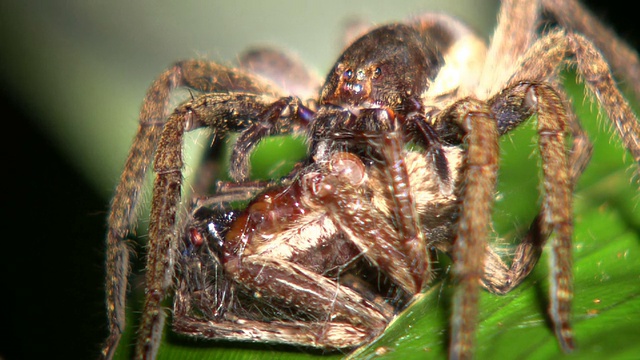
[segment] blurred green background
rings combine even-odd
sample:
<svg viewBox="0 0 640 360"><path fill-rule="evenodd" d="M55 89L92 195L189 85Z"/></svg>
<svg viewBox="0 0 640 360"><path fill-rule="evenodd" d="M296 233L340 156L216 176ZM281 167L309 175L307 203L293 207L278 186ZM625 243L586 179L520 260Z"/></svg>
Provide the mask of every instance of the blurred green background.
<svg viewBox="0 0 640 360"><path fill-rule="evenodd" d="M0 92L5 136L2 146L5 169L3 177L10 182L5 191L5 230L0 253L0 321L5 333L0 339L0 359L44 358L56 353L70 359L94 358L105 333L103 295L104 224L109 201L137 125L137 113L147 87L158 73L176 60L196 57L231 63L238 53L250 45L272 44L294 51L323 77L339 53L341 34L346 21L355 17L379 23L399 19L426 11L444 11L459 17L487 37L495 21L497 1L336 1L167 1L8 1L0 2ZM637 25L625 22L625 9L602 1L594 4L622 34L632 40L640 35Z"/></svg>

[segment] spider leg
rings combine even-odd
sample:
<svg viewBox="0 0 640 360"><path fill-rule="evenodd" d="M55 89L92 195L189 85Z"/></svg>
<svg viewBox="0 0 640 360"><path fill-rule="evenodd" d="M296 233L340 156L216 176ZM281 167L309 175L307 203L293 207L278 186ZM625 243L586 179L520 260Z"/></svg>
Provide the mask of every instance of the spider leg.
<svg viewBox="0 0 640 360"><path fill-rule="evenodd" d="M213 63L201 61L184 61L176 64L160 75L150 87L145 97L140 114L139 128L132 145L111 205L108 219L107 244L106 298L109 327L109 335L101 353L102 358L112 358L125 325L125 308L130 249L127 240L130 231L137 221L137 209L146 173L158 143L170 110L169 103L171 92L180 87L187 87L200 91L226 91L233 89L259 94L278 94L275 87L248 74Z"/></svg>
<svg viewBox="0 0 640 360"><path fill-rule="evenodd" d="M253 73L266 78L278 85L286 92L298 96L294 98L282 98L277 101L258 118L262 120L247 128L238 139L232 150L230 161L230 177L237 182L246 182L249 176L250 168L249 157L254 146L262 139L273 134L294 133L301 133L308 125L314 115L315 104L310 100L303 104L300 98L305 99L313 97L317 94L321 84L318 76L310 72L299 59L281 51L265 47L261 47L245 52L239 59L240 65Z"/></svg>
<svg viewBox="0 0 640 360"><path fill-rule="evenodd" d="M382 145L384 161L388 166L384 166L387 177L390 181L391 197L393 201L392 214L397 229L400 248L406 260L405 260L416 285L414 293L421 291L431 278L431 267L426 248L426 241L420 226L418 214L412 192L406 165L403 157L405 144L403 138L399 132L390 132L384 136Z"/></svg>
<svg viewBox="0 0 640 360"><path fill-rule="evenodd" d="M315 73L310 71L306 65L297 57L292 54L268 47L257 47L247 51L239 56L239 63L242 68L247 69L252 73L265 77L282 88L284 93L292 94L302 99L310 99L316 97L322 84L323 79Z"/></svg>
<svg viewBox="0 0 640 360"><path fill-rule="evenodd" d="M475 95L482 99L499 92L508 80L510 75L516 72L519 67L519 59L537 37L536 29L539 12L539 0L502 0L497 24L484 62L484 68Z"/></svg>
<svg viewBox="0 0 640 360"><path fill-rule="evenodd" d="M561 97L551 86L544 84L520 82L519 84L505 90L498 96L508 98L511 105L521 101L522 113L527 115L532 111L538 115L539 149L542 161L543 179L543 203L541 213L534 222L530 230L516 250L511 267L507 268L493 251L489 249L485 270L487 275L483 278L483 285L494 292L502 293L517 285L532 269L540 255L543 245L550 234L554 232L550 261L552 271L550 275L550 306L549 313L561 346L567 352L575 347L569 319L572 293L571 242L573 229L572 216L572 196L573 186L589 159L589 144L584 142L582 130L576 125L572 125L572 115L568 115ZM574 138L574 150L577 146L578 151L568 154L565 145L565 134L570 130L577 132L578 136ZM491 104L503 103L492 98ZM573 166L568 165L570 160L577 161Z"/></svg>
<svg viewBox="0 0 640 360"><path fill-rule="evenodd" d="M313 111L301 104L299 98L285 97L275 101L272 105L265 109L256 117L256 121L244 130L234 145L231 153L229 175L237 182L246 182L249 176L250 168L249 158L251 151L260 140L270 135L288 133L300 133L302 129L306 128L313 115ZM291 118L287 118L283 119L285 114L292 114Z"/></svg>
<svg viewBox="0 0 640 360"><path fill-rule="evenodd" d="M555 235L553 239L550 260L551 264L550 285L551 302L550 307L550 315L555 326L555 331L563 350L570 351L575 347L570 322L570 310L573 293L572 288L572 267L571 244L573 228L572 215L572 194L573 186L566 153L564 137L566 132L567 116L560 98L556 93L554 89L546 85L531 85L526 91L525 95L530 106L535 107L538 118L539 147L542 160L542 166L544 177L544 196L542 213L545 217L545 222L552 228Z"/></svg>
<svg viewBox="0 0 640 360"><path fill-rule="evenodd" d="M435 122L452 122L462 129L465 134L466 152L464 169L465 173L460 196L461 202L460 217L457 224L457 231L452 250L454 276L457 282L454 295L449 358L457 359L470 358L474 342L480 281L483 274L485 248L489 233L490 216L494 198L499 156L497 123L487 103L471 99L464 99L454 104L439 114Z"/></svg>
<svg viewBox="0 0 640 360"><path fill-rule="evenodd" d="M628 102L618 89L614 80L611 76L606 61L592 43L582 36L575 35L568 38L575 54L578 74L585 82L587 88L591 93L598 100L616 129L625 146L632 155L636 164L640 166L640 123L631 108ZM640 66L635 69L640 70Z"/></svg>
<svg viewBox="0 0 640 360"><path fill-rule="evenodd" d="M538 114L538 121L544 178L544 201L542 210L524 241L516 250L515 258L509 271L515 276L504 290L511 288L528 273L539 256L539 249L551 233L556 233L552 245L551 267L550 314L561 346L566 352L574 348L573 338L569 320L571 297L571 239L572 233L571 210L571 194L574 184L589 160L590 146L582 131L563 106L562 96L548 85L532 83L528 79L554 83L559 69L567 60L567 55L573 55L578 74L584 81L589 92L594 95L614 125L620 137L636 162L640 162L640 124L626 101L617 88L605 60L590 41L579 35L555 31L537 40L523 57L519 69L510 80L510 87L490 101L493 109L498 114L501 132L505 132L514 127L532 111ZM574 134L574 151L569 155L565 154L563 135L568 129ZM495 255L490 251L488 264L494 264ZM502 281L495 277L496 283L488 287L501 292L495 285ZM488 274L496 269L487 269ZM514 105L510 109L506 104Z"/></svg>
<svg viewBox="0 0 640 360"><path fill-rule="evenodd" d="M573 55L578 74L585 82L586 88L598 101L617 131L625 146L632 155L636 163L640 163L640 123L627 102L617 88L605 59L590 41L580 35L556 31L548 34L534 43L524 57L519 72L515 74L511 80L514 88L527 83L527 79L545 79L553 82L557 77L556 73L566 60L568 55ZM573 185L588 160L588 152L575 151L569 160L575 162L569 170L567 176L562 174L566 171L546 166L545 171L545 203L537 226L543 243L552 230L557 234L553 241L551 262L553 271L551 275L551 298L550 315L554 323L557 336L563 349L569 352L574 346L569 321L571 290L570 284L571 274L570 252L571 226L571 206L570 199L565 201L566 193L571 194ZM545 105L547 109L538 108L539 121L546 119L550 125L560 131L565 125L552 123L547 116L541 118L540 113L552 114L564 122L571 118L559 110L562 101L558 94L542 85L537 85L523 99L535 100L531 105ZM544 145L542 135L540 147L542 157L550 156L543 163L561 162L567 160L553 160L554 156L560 155L559 149L551 150L557 146ZM563 189L561 193L553 192L552 188L557 185ZM576 126L569 123L575 134ZM581 147L589 148L583 141ZM550 139L554 136L550 134L546 138ZM542 97L536 93L542 91ZM563 177L566 181L563 186Z"/></svg>
<svg viewBox="0 0 640 360"><path fill-rule="evenodd" d="M517 84L533 79L555 82L557 78L557 72L566 60L568 53L574 55L579 75L584 77L588 90L595 95L615 125L629 150L638 162L640 131L637 119L617 89L613 80L609 74L608 67L604 59L589 41L579 35L555 31L536 41L524 56L518 70L510 81L512 88L504 91L490 100L492 109L497 116L499 131L503 134L516 127L531 115L533 108L523 105L524 95L512 93L513 89L518 88ZM535 248L543 246L552 231L543 219L548 216L544 212L536 218L530 230L516 250L510 270L504 264L499 265L498 256L490 249L488 263L486 279L491 278L494 284L484 283L491 291L503 293L514 287L528 274L539 257L541 251ZM567 119L574 139L569 161L570 167L570 186L574 185L590 158L591 145L572 113ZM584 9L576 9L576 17L572 19L567 18L562 21L583 21ZM556 3L551 10L562 13L564 17L569 16ZM566 113L571 110L565 107ZM565 104L567 100L559 100ZM555 94L560 97L565 94ZM580 27L575 24L571 27ZM497 274L508 275L504 277Z"/></svg>
<svg viewBox="0 0 640 360"><path fill-rule="evenodd" d="M554 31L543 37L533 44L523 59L520 69L510 80L510 87L522 82L533 81L555 83L558 70L569 60L568 56L573 54L574 58L571 62L577 66L577 74L584 82L589 93L595 97L613 125L624 145L631 154L636 163L640 165L640 123L631 108L628 102L621 93L611 75L609 67L605 59L589 40L580 35L561 31Z"/></svg>
<svg viewBox="0 0 640 360"><path fill-rule="evenodd" d="M183 162L182 155L183 133L187 131L206 126L214 129L217 135L223 136L227 131L238 130L250 125L257 115L270 107L273 101L268 97L253 94L239 93L214 93L200 96L179 106L169 118L164 128L155 157L154 170L157 175L154 183L151 212L150 217L146 280L146 295L136 352L137 356L154 356L157 349L164 321L164 312L160 304L166 295L166 291L172 284L173 269L172 264L174 251L177 247L176 226L180 221L178 213L181 191Z"/></svg>
<svg viewBox="0 0 640 360"><path fill-rule="evenodd" d="M257 292L256 296L269 298L284 301L287 306L291 306L312 316L316 316L328 324L339 322L349 324L356 329L363 329L372 338L385 328L389 314L385 314L383 308L366 300L357 292L346 287L323 275L318 274L292 262L267 256L257 255L247 255L234 259L230 259L224 264L226 272L238 283L252 291ZM336 341L346 341L340 338L334 339L327 338L326 330L315 333L317 337L315 346L345 347L344 345L336 346Z"/></svg>
<svg viewBox="0 0 640 360"><path fill-rule="evenodd" d="M351 348L361 345L373 337L375 331L343 322L333 321L320 322L272 320L268 322L253 320L224 320L215 322L199 319L176 311L176 318L173 322L173 326L176 332L206 339L226 339L234 341L265 342L334 349Z"/></svg>
<svg viewBox="0 0 640 360"><path fill-rule="evenodd" d="M507 265L491 246L487 246L487 257L485 263L485 274L482 281L482 285L491 292L499 294L505 294L520 284L529 274L537 263L542 253L543 248L552 231L545 220L547 215L543 213L536 216L529 229L516 248L511 258L511 266ZM569 171L572 187L576 184L591 158L592 145L576 118L570 107L565 105L569 130L572 136L572 143L569 155ZM523 110L524 117L520 121L526 121L529 117L530 109ZM506 91L498 97L511 97L516 94ZM513 119L509 118L508 123L513 126ZM567 99L562 99L562 104L568 104ZM498 125L500 130L500 120L498 116ZM493 99L494 104L500 102ZM563 95L558 92L558 96Z"/></svg>
<svg viewBox="0 0 640 360"><path fill-rule="evenodd" d="M601 21L576 0L542 0L543 10L548 12L565 28L569 31L574 31L581 34L586 38L591 40L597 49L599 49L613 69L635 92L636 98L640 98L640 60L636 51L622 40L609 28L603 25Z"/></svg>

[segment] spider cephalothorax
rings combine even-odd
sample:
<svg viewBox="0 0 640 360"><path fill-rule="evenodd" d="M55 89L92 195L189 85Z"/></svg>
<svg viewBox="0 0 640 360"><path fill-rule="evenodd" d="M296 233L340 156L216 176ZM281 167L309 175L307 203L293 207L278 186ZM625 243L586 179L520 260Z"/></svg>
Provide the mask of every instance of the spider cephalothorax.
<svg viewBox="0 0 640 360"><path fill-rule="evenodd" d="M111 332L102 355L112 357L125 324L124 314L129 251L125 241L136 217L135 212L146 169L155 153L155 178L149 232L145 301L136 348L138 358L155 357L164 325L163 299L174 294L173 328L178 332L204 338L275 342L327 349L350 349L371 341L433 279L432 254L439 250L452 256L456 291L452 307L450 357L465 358L472 354L479 284L494 293L505 293L519 284L530 273L551 233L550 320L563 350L570 351L575 347L569 317L572 293L571 278L572 190L590 157L590 145L570 107L558 76L560 69L571 63L606 113L635 161L640 162L640 124L612 78L610 66L625 76L636 92L640 89L640 66L637 55L573 0L504 1L495 34L488 47L461 23L444 15L427 14L407 22L375 28L348 46L321 87L292 58L268 49L242 57L239 69L201 61L182 61L159 76L149 91L142 108L140 126L112 204L107 241L107 303ZM487 242L498 167L498 138L534 116L536 120L542 175L542 205L531 227L506 263ZM183 132L202 127L212 128L216 141L234 130L241 133L231 152L230 183L221 184L214 194L198 193L188 200L181 200ZM308 156L282 179L265 182L250 181L249 152L263 137L286 133L305 135L309 145ZM169 96L176 87L187 87L201 93L169 112ZM320 88L318 98L303 102L289 89ZM554 26L540 27L543 13L553 20ZM273 72L268 63L289 64ZM248 201L246 208L234 209L237 201Z"/></svg>
<svg viewBox="0 0 640 360"><path fill-rule="evenodd" d="M421 33L414 27L402 24L379 27L357 40L345 51L329 74L320 96L320 104L331 104L346 108L351 107L355 110L373 108L389 108L399 111L419 105L418 100L438 72L443 60L437 49L445 46L430 37L429 32ZM409 68L417 71L406 72ZM382 48L385 51L375 51Z"/></svg>

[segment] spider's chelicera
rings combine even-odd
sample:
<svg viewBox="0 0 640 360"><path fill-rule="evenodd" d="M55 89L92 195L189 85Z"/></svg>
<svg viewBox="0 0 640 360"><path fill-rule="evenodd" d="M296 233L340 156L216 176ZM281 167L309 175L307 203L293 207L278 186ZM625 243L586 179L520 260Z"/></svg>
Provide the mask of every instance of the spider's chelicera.
<svg viewBox="0 0 640 360"><path fill-rule="evenodd" d="M452 307L450 357L467 358L472 354L479 286L500 295L519 285L537 263L543 247L552 234L549 316L562 349L569 352L575 347L569 318L572 294L571 256L573 187L590 158L591 146L574 115L559 79L559 71L571 64L608 117L637 164L640 160L640 124L613 80L610 67L625 77L640 95L640 66L637 55L574 0L536 1L503 1L496 32L488 46L457 20L441 14L427 14L403 23L376 27L357 39L344 51L320 88L296 59L266 48L245 54L238 69L196 60L179 62L159 76L146 95L140 117L140 126L111 206L108 232L107 299L110 333L102 356L112 357L123 329L129 260L127 237L136 220L136 209L146 170L153 156L155 177L150 222L144 309L139 327L136 352L139 358L155 358L164 324L163 300L173 294L173 329L177 332L202 338L273 342L327 349L351 349L367 343L382 333L388 324L433 279L433 256L437 250L451 255L456 288ZM543 177L541 209L508 261L504 261L488 243L499 156L498 138L535 115ZM185 200L181 199L183 133L202 127L212 128L216 141L233 131L241 133L231 152L230 182L220 183L214 194L197 193ZM264 182L250 181L249 153L262 138L277 134L304 135L309 145L307 157L282 179ZM174 88L187 87L198 93L171 112L167 103ZM300 100L314 91L320 95L313 100ZM249 203L237 209L238 201Z"/></svg>

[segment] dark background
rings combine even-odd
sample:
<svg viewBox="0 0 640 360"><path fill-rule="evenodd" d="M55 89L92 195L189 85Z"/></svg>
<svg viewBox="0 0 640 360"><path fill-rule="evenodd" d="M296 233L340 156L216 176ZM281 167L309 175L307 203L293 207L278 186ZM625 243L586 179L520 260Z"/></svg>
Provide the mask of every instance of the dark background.
<svg viewBox="0 0 640 360"><path fill-rule="evenodd" d="M69 359L95 358L101 341L106 334L102 287L104 246L98 239L104 238L106 212L109 200L99 196L94 189L42 131L22 99L16 97L12 89L0 83L0 110L3 128L2 155L4 186L4 233L0 254L0 327L4 333L0 337L0 359L25 359L46 358L57 354ZM637 18L629 16L636 12L622 2L610 1L588 1L588 6L615 28L620 35L639 48L640 29Z"/></svg>

